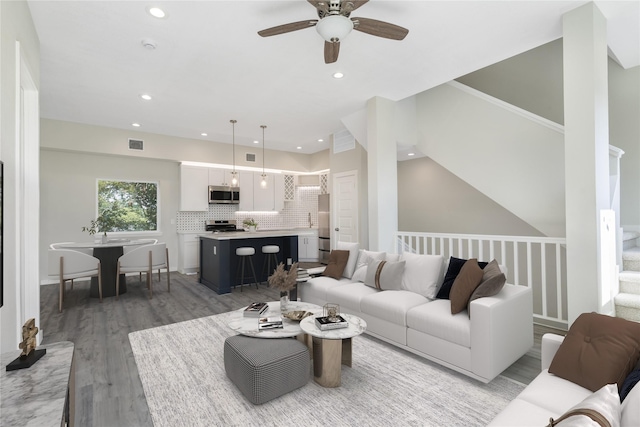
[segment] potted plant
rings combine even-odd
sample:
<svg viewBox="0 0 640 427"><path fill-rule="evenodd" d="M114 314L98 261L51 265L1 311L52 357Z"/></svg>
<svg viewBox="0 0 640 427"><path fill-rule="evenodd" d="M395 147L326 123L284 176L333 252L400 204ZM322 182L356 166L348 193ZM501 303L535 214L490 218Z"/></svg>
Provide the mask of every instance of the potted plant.
<svg viewBox="0 0 640 427"><path fill-rule="evenodd" d="M258 224L257 223L253 218L245 218L243 221L243 225L244 227L249 229L250 232L255 232Z"/></svg>
<svg viewBox="0 0 640 427"><path fill-rule="evenodd" d="M288 271L285 268L283 263L280 263L274 271L272 275L268 277L268 282L270 286L280 290L280 308L282 313L286 313L288 309L289 295L289 291L295 287L297 280L297 271L298 263L294 263Z"/></svg>
<svg viewBox="0 0 640 427"><path fill-rule="evenodd" d="M90 220L90 226L83 226L82 229L83 232L87 232L92 236L96 234L96 232L101 231L103 232L102 239L102 243L107 243L108 239L107 234L107 229L111 230L113 228L113 224L106 218L102 216L98 216L95 220Z"/></svg>

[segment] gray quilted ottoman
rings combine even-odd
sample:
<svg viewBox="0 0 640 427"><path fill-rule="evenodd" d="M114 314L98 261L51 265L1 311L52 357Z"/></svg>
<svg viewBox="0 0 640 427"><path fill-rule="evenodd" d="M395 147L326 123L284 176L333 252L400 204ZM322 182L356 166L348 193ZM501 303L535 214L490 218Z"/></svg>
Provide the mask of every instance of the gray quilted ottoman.
<svg viewBox="0 0 640 427"><path fill-rule="evenodd" d="M225 370L229 378L245 396L248 400L255 404L262 404L305 385L308 381L310 376L310 355L306 345L294 338L266 339L238 335L226 338L224 346L224 360Z"/></svg>

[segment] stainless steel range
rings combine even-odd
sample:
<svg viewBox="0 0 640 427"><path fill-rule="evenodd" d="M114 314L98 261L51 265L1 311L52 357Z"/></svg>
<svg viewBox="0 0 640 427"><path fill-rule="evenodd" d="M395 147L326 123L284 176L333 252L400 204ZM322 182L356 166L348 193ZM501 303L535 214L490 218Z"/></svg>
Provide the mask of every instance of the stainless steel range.
<svg viewBox="0 0 640 427"><path fill-rule="evenodd" d="M205 230L215 232L240 232L245 231L241 228L237 228L236 221L234 220L205 220Z"/></svg>

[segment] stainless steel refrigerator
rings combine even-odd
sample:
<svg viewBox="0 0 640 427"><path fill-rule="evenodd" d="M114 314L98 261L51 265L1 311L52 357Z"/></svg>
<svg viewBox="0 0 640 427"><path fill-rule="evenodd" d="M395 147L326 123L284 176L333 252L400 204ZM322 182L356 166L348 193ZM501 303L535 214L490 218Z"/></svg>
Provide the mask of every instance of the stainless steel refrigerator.
<svg viewBox="0 0 640 427"><path fill-rule="evenodd" d="M331 249L330 236L330 194L322 194L318 196L318 225L319 247L319 258L321 263L326 264L327 265Z"/></svg>

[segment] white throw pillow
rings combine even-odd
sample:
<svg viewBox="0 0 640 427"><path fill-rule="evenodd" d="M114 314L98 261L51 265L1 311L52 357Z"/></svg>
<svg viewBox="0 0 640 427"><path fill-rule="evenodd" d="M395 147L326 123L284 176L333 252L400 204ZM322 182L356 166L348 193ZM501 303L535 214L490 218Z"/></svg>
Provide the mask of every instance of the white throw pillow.
<svg viewBox="0 0 640 427"><path fill-rule="evenodd" d="M385 252L374 252L360 249L355 271L352 277L352 280L357 281L364 282L366 275L367 267L370 262L376 260L385 260L386 255Z"/></svg>
<svg viewBox="0 0 640 427"><path fill-rule="evenodd" d="M620 427L635 427L640 426L640 383L637 383L627 395L621 407L621 418Z"/></svg>
<svg viewBox="0 0 640 427"><path fill-rule="evenodd" d="M581 402L572 407L568 412L575 409L590 409L597 412L606 418L609 422L611 427L620 427L621 408L617 385L615 384L608 384L603 387L586 398ZM575 415L569 417L557 424L557 427L600 427L599 423L594 421L589 417L585 415Z"/></svg>
<svg viewBox="0 0 640 427"><path fill-rule="evenodd" d="M402 282L402 288L406 290L414 292L431 299L435 298L437 294L439 285L441 284L441 274L444 263L444 258L440 255L428 255L414 254L405 252L401 256L401 260L406 261Z"/></svg>
<svg viewBox="0 0 640 427"><path fill-rule="evenodd" d="M400 260L400 254L393 254L387 253L385 259L387 261L396 262Z"/></svg>
<svg viewBox="0 0 640 427"><path fill-rule="evenodd" d="M343 272L343 277L351 279L355 271L359 248L359 243L341 242L337 242L336 249L341 250L349 250L349 256L346 267Z"/></svg>

